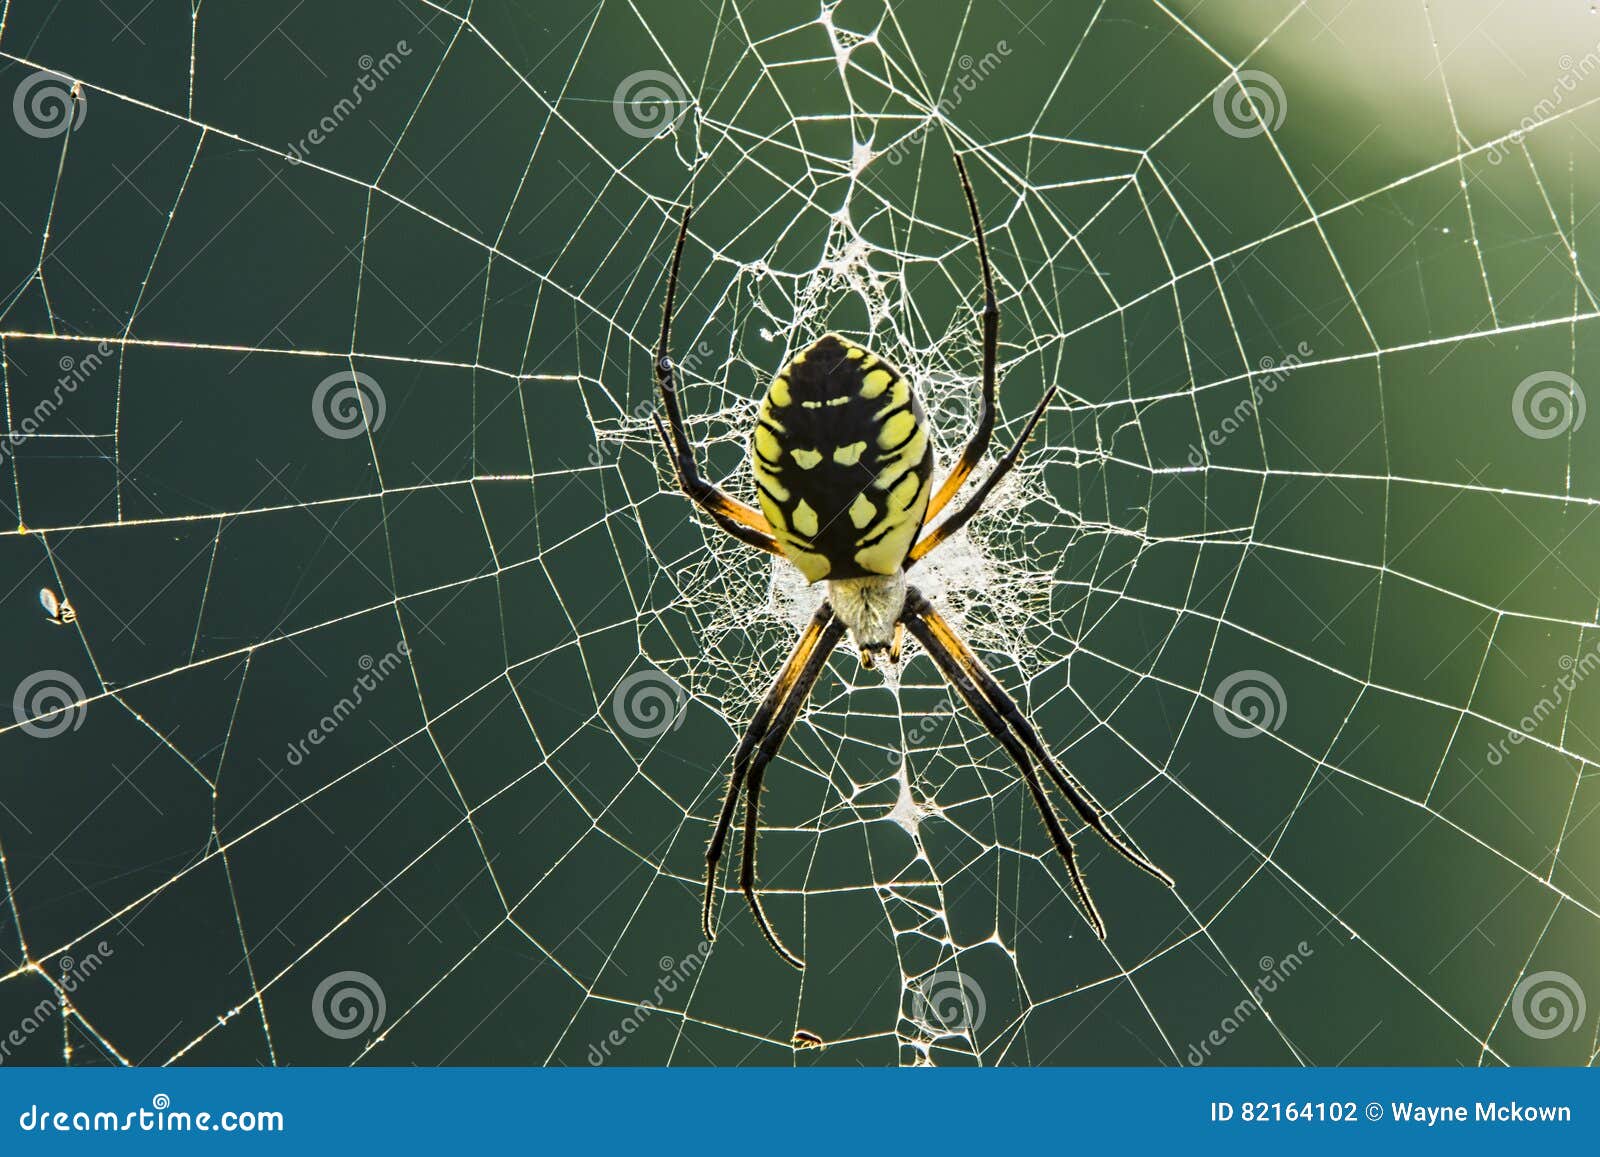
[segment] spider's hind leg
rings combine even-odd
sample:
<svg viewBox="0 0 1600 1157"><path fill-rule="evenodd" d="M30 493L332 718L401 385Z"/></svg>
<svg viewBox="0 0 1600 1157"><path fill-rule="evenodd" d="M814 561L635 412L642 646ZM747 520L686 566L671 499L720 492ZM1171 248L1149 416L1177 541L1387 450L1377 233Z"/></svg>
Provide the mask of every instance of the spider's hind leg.
<svg viewBox="0 0 1600 1157"><path fill-rule="evenodd" d="M1020 769L1055 846L1066 867L1086 916L1101 940L1106 936L1105 926L1083 880L1072 845L1029 757L1030 751L1044 767L1049 778L1068 799L1085 824L1100 834L1117 853L1171 888L1174 880L1107 825L1102 809L1083 788L1057 766L1033 728L1011 698L920 592L913 588L907 594L906 621L909 631L923 644L939 668Z"/></svg>
<svg viewBox="0 0 1600 1157"><path fill-rule="evenodd" d="M707 941L715 940L714 924L717 871L737 808L741 788L748 782L746 818L740 877L741 887L764 938L785 961L800 969L804 962L782 944L760 904L755 875L760 793L765 769L778 752L828 658L845 632L828 602L818 610L751 721L737 749L725 799L707 851L707 874L702 909L702 928Z"/></svg>

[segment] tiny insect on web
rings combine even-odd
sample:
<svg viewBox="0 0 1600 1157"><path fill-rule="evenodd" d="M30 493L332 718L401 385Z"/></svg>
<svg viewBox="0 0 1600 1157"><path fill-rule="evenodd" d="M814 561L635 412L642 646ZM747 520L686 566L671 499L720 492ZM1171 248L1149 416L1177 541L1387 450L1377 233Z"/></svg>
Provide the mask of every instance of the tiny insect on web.
<svg viewBox="0 0 1600 1157"><path fill-rule="evenodd" d="M977 199L960 153L954 159L973 229L983 281L981 415L966 447L936 492L931 492L933 454L925 416L912 384L875 353L831 332L809 346L778 374L769 388L751 436L750 458L761 510L738 501L701 475L682 419L670 346L679 275L693 210L685 211L672 255L654 370L666 421L654 415L655 429L671 460L679 488L729 534L750 546L789 560L812 582L827 581L828 597L817 610L753 717L737 747L721 811L708 846L702 922L707 940L714 939L718 869L742 794L746 799L739 886L766 941L785 961L800 969L804 961L784 945L762 907L756 883L756 850L762 780L836 646L849 632L866 666L899 660L903 631L908 630L1021 772L1090 925L1102 941L1107 931L1077 863L1074 847L1034 762L1082 821L1127 860L1171 888L1173 880L1108 825L1105 812L1083 785L1057 763L1021 709L921 592L906 583L906 571L968 523L1015 462L1058 391L1047 389L1014 442L960 507L923 535L970 478L989 446L996 418L999 311Z"/></svg>

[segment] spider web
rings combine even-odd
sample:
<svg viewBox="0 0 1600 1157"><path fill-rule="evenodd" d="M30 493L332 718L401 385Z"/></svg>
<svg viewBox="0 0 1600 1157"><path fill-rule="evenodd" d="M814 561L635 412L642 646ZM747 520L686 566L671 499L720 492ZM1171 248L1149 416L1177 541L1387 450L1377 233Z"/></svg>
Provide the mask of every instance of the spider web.
<svg viewBox="0 0 1600 1157"><path fill-rule="evenodd" d="M3 305L6 678L15 714L0 730L0 1030L21 1026L6 1063L1593 1063L1600 988L1595 691L1585 680L1600 654L1594 431L1581 417L1592 356L1597 27L1580 5L1537 17L1485 4L1258 3L1247 16L1174 0L983 6L608 3L575 15L518 3L367 0L338 7L154 5L135 16L14 0L0 8L0 66L17 115L6 136ZM769 912L809 967L797 975L763 945L736 891L723 901L715 945L698 944L699 877L732 746L820 594L693 516L653 444L651 354L675 221L696 204L675 341L690 429L708 473L748 499L741 447L767 376L828 328L868 341L920 384L947 465L976 417L978 265L948 153L967 154L988 228L1003 312L1001 447L1049 383L1063 389L1020 469L916 577L1134 841L1178 880L1167 892L1083 832L1075 839L1111 936L1092 936L1014 769L916 650L892 682L837 653L767 779L760 874Z"/></svg>

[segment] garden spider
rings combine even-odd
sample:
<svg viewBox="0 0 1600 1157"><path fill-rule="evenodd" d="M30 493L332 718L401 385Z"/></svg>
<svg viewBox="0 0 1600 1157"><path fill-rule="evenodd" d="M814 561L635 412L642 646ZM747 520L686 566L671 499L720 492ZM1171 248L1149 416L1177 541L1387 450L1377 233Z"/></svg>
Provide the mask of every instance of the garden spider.
<svg viewBox="0 0 1600 1157"><path fill-rule="evenodd" d="M723 530L752 547L784 557L812 583L827 580L828 593L752 719L737 749L723 805L708 847L702 923L707 940L712 940L718 867L743 787L746 801L740 885L763 936L784 961L800 969L804 962L782 943L762 908L756 888L756 850L761 782L833 650L848 630L867 668L883 657L897 663L907 627L1020 770L1090 925L1102 941L1107 931L1076 863L1073 846L1032 762L1037 761L1080 818L1127 860L1170 887L1174 880L1107 826L1105 813L1083 785L1057 764L1024 714L930 602L906 581L906 571L966 524L1014 464L1057 391L1048 389L1012 446L960 507L918 541L918 536L960 490L989 446L996 414L999 313L978 205L960 154L955 162L974 231L983 280L982 410L976 429L956 464L930 499L933 458L926 418L911 384L878 356L835 334L824 335L779 372L763 400L751 440L751 461L761 510L744 505L701 476L683 424L669 349L675 297L693 207L685 212L672 257L655 371L666 422L654 416L656 430L674 466L678 486Z"/></svg>

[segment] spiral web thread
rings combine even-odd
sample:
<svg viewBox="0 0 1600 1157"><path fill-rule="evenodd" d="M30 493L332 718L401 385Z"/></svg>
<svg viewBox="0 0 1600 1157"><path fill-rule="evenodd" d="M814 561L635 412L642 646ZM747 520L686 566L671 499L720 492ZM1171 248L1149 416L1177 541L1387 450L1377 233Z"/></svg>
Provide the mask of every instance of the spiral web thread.
<svg viewBox="0 0 1600 1157"><path fill-rule="evenodd" d="M1555 597L1484 601L1465 579L1407 569L1394 504L1417 492L1442 496L1442 510L1503 512L1540 523L1552 511L1575 533L1600 500L1576 456L1577 433L1540 442L1566 464L1558 485L1527 485L1510 469L1470 477L1347 467L1300 453L1271 435L1271 416L1250 405L1233 436L1260 445L1260 464L1189 462L1145 429L1175 404L1193 413L1189 444L1240 396L1277 372L1285 394L1300 381L1325 382L1330 406L1354 379L1393 405L1394 378L1499 341L1556 336L1572 376L1599 305L1579 242L1588 210L1574 200L1571 166L1538 151L1554 134L1594 132L1600 110L1576 98L1523 132L1457 142L1380 187L1340 192L1321 176L1295 171L1277 138L1273 94L1240 78L1283 37L1318 19L1308 4L1288 4L1248 51L1231 55L1161 0L1086 5L1082 35L1040 93L1066 86L1098 35L1120 20L1214 63L1214 75L1142 149L1075 138L1044 122L981 140L965 130L948 97L987 50L970 9L961 43L935 60L907 46L918 41L895 5L872 25L850 24L844 11L797 14L793 29L756 34L735 8L719 16L718 49L741 65L722 80L664 46L670 16L647 5L602 6L547 49L568 78L554 87L523 78L508 57L525 49L480 5L394 4L415 23L411 69L428 70L406 127L456 97L452 56L484 62L495 84L546 114L504 221L550 194L540 163L546 137L586 144L612 129L611 96L588 66L613 23L647 47L628 67L654 72L675 127L634 152L591 146L573 191L591 198L572 235L597 225L645 236L656 254L671 237L696 149L758 167L799 158L804 212L762 253L736 241L705 253L688 286L677 339L693 438L716 462L732 461L753 413L750 390L830 309L850 299L866 310L876 344L923 386L947 464L974 418L976 336L970 239L958 214L919 215L926 188L952 180L939 155L949 132L980 176L1005 313L1002 353L1012 383L1057 377L1072 341L1112 333L1127 367L1121 396L1078 396L1068 388L1024 466L969 534L939 553L918 578L1030 711L1079 722L1070 736L1051 735L1071 758L1081 745L1112 777L1096 782L1121 827L1179 876L1166 924L1136 950L1092 942L1016 777L966 711L952 706L925 658L885 691L841 651L771 775L815 784L813 814L769 809L764 871L781 924L804 946L808 926L871 901L881 916L846 937L846 949L798 978L767 972L762 1006L729 1003L703 979L721 952L752 961L764 952L735 897L705 965L661 997L655 976L610 967L662 895L673 898L668 927L691 924L696 870L722 785L719 769L685 798L680 762L659 722L693 721L730 748L817 596L780 568L687 518L656 458L638 383L618 380L614 360L647 359L660 267L640 271L621 312L563 265L564 248L533 257L507 227L463 224L434 198L403 191L388 162L376 179L340 169L313 153L304 164L355 195L361 225L338 239L365 278L349 332L382 291L367 253L374 219L398 213L423 235L446 235L484 270L515 269L536 286L537 309L599 323L613 350L405 357L363 346L308 348L278 341L270 317L258 343L146 331L142 299L93 330L58 315L50 291L74 275L54 254L71 239L53 219L95 121L116 117L185 132L193 151L147 256L145 285L162 266L162 243L196 197L229 197L198 178L216 151L286 172L286 149L199 114L195 90L206 15L197 3L188 42L186 102L150 100L92 75L75 76L90 116L53 139L54 194L29 230L38 246L34 275L8 290L4 342L7 422L21 424L24 362L82 360L101 347L117 379L116 409L93 427L45 422L35 435L81 458L111 462L116 482L93 520L28 524L31 482L11 454L3 477L27 528L6 531L7 558L21 561L5 606L37 616L37 590L65 591L79 610L51 643L82 647L83 698L39 698L0 734L0 800L11 799L51 708L70 705L89 729L113 716L192 777L187 790L225 798L235 761L280 758L281 738L239 737L236 722L250 713L250 675L275 650L298 649L352 624L394 619L408 643L391 686L414 696L421 722L247 825L187 833L186 855L153 881L42 941L51 898L28 886L44 851L84 868L94 854L66 832L53 850L10 808L0 811L0 850L9 941L0 946L0 993L54 993L64 1057L113 1064L203 1060L244 1031L265 1060L328 1059L353 1010L382 1029L347 1044L353 1062L443 1061L476 1055L417 1041L481 1033L514 990L481 992L461 1025L462 990L472 991L483 956L516 944L529 975L551 980L549 1028L522 1061L578 1061L598 1025L653 997L647 1051L620 1055L669 1064L717 1058L773 1060L807 1027L818 992L876 1010L828 1039L829 1048L908 1063L1097 1060L1105 1043L1073 1037L1070 1027L1116 999L1136 1027L1149 1063L1186 1063L1185 1048L1241 999L1255 1004L1257 1056L1291 1063L1340 1063L1366 1040L1353 1029L1345 1050L1302 1044L1256 976L1303 938L1328 957L1357 961L1374 989L1423 1008L1448 1054L1492 1064L1527 1058L1513 1016L1550 1010L1523 982L1544 967L1570 982L1578 962L1547 959L1547 940L1559 926L1594 945L1594 750L1571 703L1518 748L1570 801L1531 855L1525 843L1473 828L1450 811L1467 732L1500 735L1519 726L1477 705L1478 678L1451 699L1376 665L1382 617L1340 630L1366 641L1334 662L1315 644L1261 626L1231 595L1247 569L1357 581L1377 597L1471 613L1460 649L1481 678L1501 638L1527 627L1560 639L1571 670L1595 645L1593 577L1573 576L1592 596L1587 610ZM580 398L596 445L522 470L389 484L380 440L360 427L316 444L325 453L367 455L362 485L307 501L265 484L253 498L197 513L186 499L138 494L140 458L159 442L129 417L142 398L120 388L125 366L141 359L184 378L266 358L305 391L285 391L298 414L321 372L356 359L379 380L409 371L466 375L483 413L474 412L473 435L501 420L484 401L497 391ZM630 610L533 651L506 626L502 579L530 568L550 574L557 604L578 592L556 567L579 531L542 539L536 551L422 587L405 587L389 530L394 510L417 494L496 544L502 529L484 512L494 493L599 498ZM265 966L266 936L238 879L271 870L253 847L420 743L442 769L431 804L454 817L373 873L358 900ZM335 525L371 510L387 598L313 601L320 616L245 637L205 616L214 566L236 526L294 510ZM1348 910L1424 830L1448 832L1461 869L1504 885L1435 937L1435 968L1507 902L1536 915L1486 1015ZM1340 239L1366 214L1417 194L1473 254L1479 324L1379 336ZM61 544L203 530L196 612L162 629L186 634L186 660L102 674L101 640L120 629L85 610L116 574L72 571ZM197 918L222 922L238 940L239 967L169 995L178 1022L167 1035L107 1027L123 1019L93 985L61 982L63 956L81 958L106 938L162 960L181 977L183 945L139 942L140 917L199 881L219 882L198 903ZM501 918L454 939L429 976L346 994L310 1038L300 994L338 978L339 959L381 973L364 915L421 875L441 871L462 890L489 887ZM1206 198L1191 191L1162 152L1170 137L1212 124L1221 107L1274 165L1294 207L1223 253L1208 243ZM1325 305L1359 334L1354 350L1247 344L1245 320L1259 305L1218 271L1255 258L1272 274L1292 251L1325 260L1337 296ZM1211 800L1191 773L1184 740L1204 732L1254 735L1252 749L1293 767L1298 787L1280 823L1249 825ZM1569 295L1530 309L1492 266L1502 237L1485 233L1484 157L1504 153L1497 175L1543 208L1530 239L1570 265ZM1299 817L1319 792L1414 821L1381 855L1352 855L1343 900L1289 856ZM555 784L572 817L543 876L512 888L483 833L495 802L528 778ZM596 841L625 864L592 900L628 910L599 934L598 967L573 964L559 929L541 924L526 902ZM553 657L636 637L648 666L676 683L605 679L583 720L544 719L523 681ZM1375 558L1279 531L1295 522L1281 512L1272 527L1262 519L1286 483L1349 488L1376 499L1386 547ZM478 623L506 657L498 679L438 702L416 635L462 600L491 608ZM487 793L463 784L468 761L444 730L465 704L488 691L519 708L539 758L489 772L500 781ZM1398 787L1355 759L1373 702L1419 710L1450 723L1418 758L1434 770L1416 787ZM1141 386L1149 307L1194 290L1223 316L1231 349L1202 348L1173 313L1188 380L1174 388ZM595 731L616 735L632 765L616 797L642 790L679 821L664 831L640 832L587 789L563 752ZM836 62L847 114L813 113L786 103L776 127L740 119L787 68ZM1279 726L1298 709L1272 680L1237 680L1218 708L1217 684L1239 674L1308 671L1346 704L1334 727L1318 736ZM162 697L193 695L192 675L231 673L215 747L160 723ZM1100 220L1125 217L1165 275L1120 283L1080 241ZM1269 883L1299 924L1268 942L1272 955L1243 955L1226 940L1241 900ZM1234 516L1170 531L1152 523L1158 492L1244 488ZM1147 500L1093 511L1059 479L1080 470L1136 478ZM0 7L0 56L16 82L35 70L65 71L14 32L24 4ZM1132 607L1166 623L1138 656L1096 642L1103 628ZM1050 280L1050 261L1076 261L1103 308L1085 314ZM1239 866L1204 891L1171 862L1184 845ZM816 847L826 840L863 847L870 877L822 870ZM895 975L865 975L850 966L849 939L888 941ZM1196 1022L1171 1012L1170 992L1202 977L1219 999ZM1564 387L1530 392L1528 421L1568 421L1575 399ZM1129 715L1164 705L1173 731L1157 749L1130 733ZM1351 437L1349 455L1389 463L1388 418ZM800 130L842 126L857 141L853 156L811 151ZM895 148L932 158L900 180L863 181ZM946 320L918 312L918 285L957 295L966 305ZM988 924L953 915L951 889L985 889ZM1094 156L1102 175L1051 177L1051 155ZM1577 1031L1583 1064L1596 1057L1594 990ZM377 424L372 397L342 394L342 418ZM736 315L764 332L741 346L710 321ZM1455 114L1449 68L1430 71L1430 98ZM1175 807L1187 824L1151 843L1153 817ZM1113 693L1079 690L1079 670L1115 674ZM439 860L467 836L476 866ZM1091 880L1116 874L1102 852L1091 855ZM660 945L662 972L678 972L676 946ZM670 549L659 543L662 513L678 528ZM1164 656L1187 649L1200 661L1167 666ZM393 139L388 161L406 157L407 137ZM40 664L34 656L12 670L19 680Z"/></svg>

